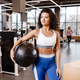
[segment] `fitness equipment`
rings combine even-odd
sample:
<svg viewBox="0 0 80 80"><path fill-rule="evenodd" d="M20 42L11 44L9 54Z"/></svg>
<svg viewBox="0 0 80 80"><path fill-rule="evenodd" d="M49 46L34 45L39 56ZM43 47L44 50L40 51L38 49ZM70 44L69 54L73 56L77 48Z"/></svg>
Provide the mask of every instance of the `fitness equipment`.
<svg viewBox="0 0 80 80"><path fill-rule="evenodd" d="M24 43L21 44L16 47L14 51L14 59L16 63L20 66L25 67L27 67L34 63L38 56L38 52L34 45L33 44L24 42Z"/></svg>
<svg viewBox="0 0 80 80"><path fill-rule="evenodd" d="M1 13L1 15L5 15L9 17L8 23L9 21L8 26L7 30L8 28L10 32L12 28L12 14L6 13Z"/></svg>

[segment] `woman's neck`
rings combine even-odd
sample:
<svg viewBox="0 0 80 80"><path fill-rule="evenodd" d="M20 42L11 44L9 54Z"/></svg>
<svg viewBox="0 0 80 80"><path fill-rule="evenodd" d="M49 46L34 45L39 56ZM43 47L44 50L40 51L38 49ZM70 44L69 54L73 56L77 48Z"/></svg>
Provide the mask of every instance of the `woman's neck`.
<svg viewBox="0 0 80 80"><path fill-rule="evenodd" d="M43 31L48 32L50 29L50 27L46 26L48 27L43 26L42 29Z"/></svg>

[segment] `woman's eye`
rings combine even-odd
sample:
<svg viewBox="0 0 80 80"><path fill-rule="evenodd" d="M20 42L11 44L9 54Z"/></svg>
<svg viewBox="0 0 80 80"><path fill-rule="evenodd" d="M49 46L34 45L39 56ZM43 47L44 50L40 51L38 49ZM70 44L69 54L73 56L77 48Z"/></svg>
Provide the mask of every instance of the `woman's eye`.
<svg viewBox="0 0 80 80"><path fill-rule="evenodd" d="M49 17L45 17L43 18L48 18ZM44 17L40 17L42 18Z"/></svg>

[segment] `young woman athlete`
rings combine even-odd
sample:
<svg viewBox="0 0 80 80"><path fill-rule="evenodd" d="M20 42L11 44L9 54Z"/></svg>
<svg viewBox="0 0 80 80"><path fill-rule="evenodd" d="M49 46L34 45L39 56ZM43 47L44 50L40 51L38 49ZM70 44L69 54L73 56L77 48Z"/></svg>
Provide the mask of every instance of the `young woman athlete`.
<svg viewBox="0 0 80 80"><path fill-rule="evenodd" d="M62 76L60 68L60 53L61 55L60 50L60 37L58 29L59 31L58 22L58 21L55 14L54 14L50 8L43 8L40 14L39 15L38 23L39 29L37 29L33 30L26 35L19 39L12 48L10 54L12 61L15 62L13 58L14 56L14 50L16 46L25 41L31 39L29 38L35 37L36 41L37 48L39 53L39 58L37 63L34 63L32 68L35 79L36 80L45 80L45 72L47 75L49 80L59 80L63 77Z"/></svg>

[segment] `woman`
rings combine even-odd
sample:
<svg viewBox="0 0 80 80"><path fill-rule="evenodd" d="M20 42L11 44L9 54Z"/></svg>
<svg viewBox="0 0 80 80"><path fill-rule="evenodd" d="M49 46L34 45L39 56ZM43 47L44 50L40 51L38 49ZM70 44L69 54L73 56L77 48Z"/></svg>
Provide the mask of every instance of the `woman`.
<svg viewBox="0 0 80 80"><path fill-rule="evenodd" d="M33 64L33 68L31 69L33 69L33 73L35 78L35 80L45 80L45 72L46 72L49 79L50 80L60 80L62 76L60 68L60 39L59 32L56 30L59 30L58 23L56 16L52 11L50 8L43 8L39 16L38 22L39 28L40 29L37 29L33 30L23 37L18 40L15 44L11 50L11 55L10 55L12 60L14 61L12 62L15 62L13 58L14 56L14 51L15 47L24 41L29 39L33 37L35 37L38 51L39 53L39 59L37 63ZM56 61L55 63L55 58L54 47L56 47Z"/></svg>
<svg viewBox="0 0 80 80"><path fill-rule="evenodd" d="M70 26L69 26L66 32L66 36L68 39L68 45L70 43L71 39L72 30L71 30Z"/></svg>

